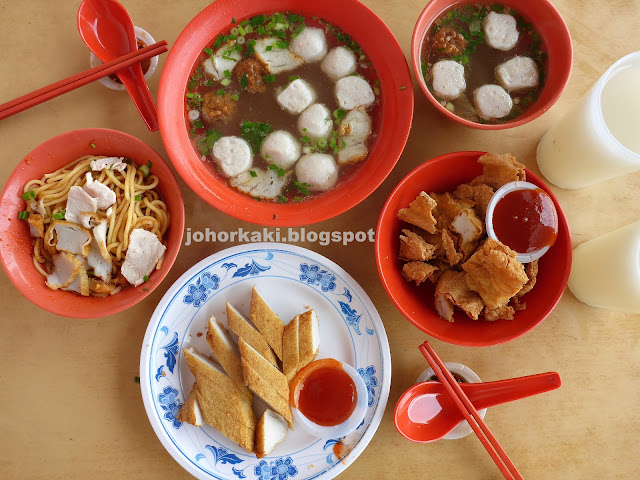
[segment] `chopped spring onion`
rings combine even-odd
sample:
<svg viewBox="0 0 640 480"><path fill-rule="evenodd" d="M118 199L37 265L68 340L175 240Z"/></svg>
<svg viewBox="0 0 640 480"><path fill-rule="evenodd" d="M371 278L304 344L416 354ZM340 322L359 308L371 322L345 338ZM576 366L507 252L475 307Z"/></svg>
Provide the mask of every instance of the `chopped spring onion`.
<svg viewBox="0 0 640 480"><path fill-rule="evenodd" d="M29 212L27 211L20 211L17 218L21 220L25 220L28 218L29 214Z"/></svg>
<svg viewBox="0 0 640 480"><path fill-rule="evenodd" d="M237 101L238 101L239 97L239 95L238 94L234 94L231 96L232 100Z"/></svg>
<svg viewBox="0 0 640 480"><path fill-rule="evenodd" d="M226 69L228 70L224 70L224 76L227 78L231 78L232 75L230 70Z"/></svg>
<svg viewBox="0 0 640 480"><path fill-rule="evenodd" d="M52 219L56 220L60 220L65 219L65 211L61 211L52 215Z"/></svg>
<svg viewBox="0 0 640 480"><path fill-rule="evenodd" d="M240 84L243 91L244 90L247 88L248 84L248 77L246 73L244 73L241 78L240 80Z"/></svg>
<svg viewBox="0 0 640 480"><path fill-rule="evenodd" d="M235 27L230 30L231 35L235 35L237 36L239 32L239 29L236 27Z"/></svg>
<svg viewBox="0 0 640 480"><path fill-rule="evenodd" d="M403 90L407 88L406 86L402 86L398 87L399 90Z"/></svg>
<svg viewBox="0 0 640 480"><path fill-rule="evenodd" d="M142 200L142 196L141 195L137 195L133 198L135 198L135 201L140 201Z"/></svg>
<svg viewBox="0 0 640 480"><path fill-rule="evenodd" d="M273 47L270 45L266 47L266 51L272 51Z"/></svg>
<svg viewBox="0 0 640 480"><path fill-rule="evenodd" d="M147 178L150 174L150 170L152 165L150 160L149 162L148 160L147 164L144 165L139 168L139 169L143 174L144 178Z"/></svg>
<svg viewBox="0 0 640 480"><path fill-rule="evenodd" d="M214 51L210 48L207 47L206 49L205 47L203 51L208 55L213 55L214 53Z"/></svg>
<svg viewBox="0 0 640 480"><path fill-rule="evenodd" d="M278 200L281 203L287 203L288 199L283 195L279 195Z"/></svg>
<svg viewBox="0 0 640 480"><path fill-rule="evenodd" d="M342 109L336 109L335 111L334 109L333 116L337 119L341 119L346 115L346 111Z"/></svg>
<svg viewBox="0 0 640 480"><path fill-rule="evenodd" d="M237 29L240 35L243 36L247 33L246 32L245 30L242 26L238 26Z"/></svg>
<svg viewBox="0 0 640 480"><path fill-rule="evenodd" d="M256 176L257 178L257 174L254 170L250 170L249 172L250 176L255 178Z"/></svg>
<svg viewBox="0 0 640 480"><path fill-rule="evenodd" d="M236 18L234 17L232 17L232 21L231 21L234 25L236 22Z"/></svg>
<svg viewBox="0 0 640 480"><path fill-rule="evenodd" d="M226 92L225 91L224 89L218 89L216 93L219 96L224 96Z"/></svg>
<svg viewBox="0 0 640 480"><path fill-rule="evenodd" d="M241 36L236 41L238 45L238 46L243 45L244 45L246 41L245 37ZM240 53L239 49L238 52Z"/></svg>
<svg viewBox="0 0 640 480"><path fill-rule="evenodd" d="M291 82L293 82L295 80L301 78L297 75L294 75L290 76L288 81Z"/></svg>
<svg viewBox="0 0 640 480"><path fill-rule="evenodd" d="M144 282L148 282L149 280L149 278L146 274L143 278Z"/></svg>
<svg viewBox="0 0 640 480"><path fill-rule="evenodd" d="M322 138L317 141L317 143L318 147L323 149L327 147L328 143L326 139Z"/></svg>
<svg viewBox="0 0 640 480"><path fill-rule="evenodd" d="M229 86L231 83L231 79L227 78L225 78L220 81L221 85L227 87L225 86ZM224 96L224 93L223 94Z"/></svg>
<svg viewBox="0 0 640 480"><path fill-rule="evenodd" d="M271 83L275 82L275 75L265 75L264 78L265 83Z"/></svg>
<svg viewBox="0 0 640 480"><path fill-rule="evenodd" d="M94 142L90 143L90 146L95 149L96 147L94 143L92 143Z"/></svg>
<svg viewBox="0 0 640 480"><path fill-rule="evenodd" d="M35 198L35 193L33 190L29 190L21 195L22 199L26 201L27 201L31 200Z"/></svg>

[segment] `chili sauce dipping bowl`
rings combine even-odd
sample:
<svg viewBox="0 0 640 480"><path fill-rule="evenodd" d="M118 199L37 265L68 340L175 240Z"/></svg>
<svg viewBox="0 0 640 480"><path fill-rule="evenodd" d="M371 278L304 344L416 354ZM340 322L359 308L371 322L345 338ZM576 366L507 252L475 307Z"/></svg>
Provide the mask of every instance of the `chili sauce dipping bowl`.
<svg viewBox="0 0 640 480"><path fill-rule="evenodd" d="M56 315L75 318L100 318L123 311L141 301L159 286L173 265L181 245L185 221L183 200L178 183L169 166L156 151L140 140L123 132L108 129L92 128L70 131L45 141L22 159L7 181L0 197L3 208L0 217L0 260L8 277L22 295L36 305ZM85 297L73 292L53 290L46 286L45 279L35 268L32 257L33 251L28 222L18 219L18 213L25 209L25 202L21 197L25 185L28 181L42 177L85 155L98 155L126 157L141 166L151 161L151 173L160 179L156 188L166 205L171 217L169 227L165 235L166 250L160 269L152 272L148 281L137 287L130 286L113 295L105 297Z"/></svg>
<svg viewBox="0 0 640 480"><path fill-rule="evenodd" d="M402 274L402 262L398 259L400 243L399 238L403 228L408 228L408 224L398 219L398 210L406 207L423 191L441 193L454 190L460 184L469 182L482 173L482 165L476 161L485 152L472 152L468 151L445 154L423 163L403 178L390 195L381 212L376 232L375 251L378 272L385 290L402 315L422 331L440 340L463 346L486 346L499 344L520 337L541 323L551 312L561 297L567 284L571 266L572 246L568 224L557 199L546 185L531 170L526 169L527 181L537 185L551 197L558 213L558 235L554 244L539 261L539 270L535 287L522 298L528 308L515 312L514 320L499 320L492 322L470 319L462 311L456 311L453 322L449 322L438 315L434 302L434 285L428 281L418 286L405 280Z"/></svg>
<svg viewBox="0 0 640 480"><path fill-rule="evenodd" d="M190 22L173 45L164 65L158 91L158 111L161 135L168 154L178 173L194 192L215 208L236 218L261 225L286 226L308 225L334 217L354 207L370 195L387 177L397 162L404 148L410 130L413 113L413 91L410 71L402 49L391 31L371 10L358 0L315 0L302 2L295 0L217 0L209 5ZM207 165L196 152L189 134L185 97L191 73L204 48L209 47L216 36L230 30L233 18L238 23L260 14L271 14L276 12L290 12L323 19L348 34L362 48L373 65L380 82L381 103L377 117L378 135L370 146L368 158L353 172L330 191L299 202L282 203L256 200L230 186L227 180L215 171L215 166Z"/></svg>
<svg viewBox="0 0 640 480"><path fill-rule="evenodd" d="M558 11L549 0L499 0L497 4L517 10L534 28L541 38L542 44L547 56L545 72L540 73L545 82L536 101L520 115L512 120L494 124L476 122L464 119L447 109L430 91L423 77L421 61L422 46L427 33L443 12L457 5L496 3L468 0L430 0L418 18L413 33L411 45L411 63L414 74L421 89L429 102L442 114L459 124L473 128L489 130L506 129L526 124L544 113L557 101L567 84L570 76L573 60L573 49L568 27Z"/></svg>
<svg viewBox="0 0 640 480"><path fill-rule="evenodd" d="M366 413L367 405L367 389L363 379L353 367L349 364L332 359L322 359L312 362L301 370L291 382L292 388L290 394L290 402L292 405L292 411L296 424L300 425L303 429L313 436L327 438L340 438L355 430L363 421ZM326 426L320 425L306 416L297 408L301 385L305 378L315 370L328 365L333 368L342 369L348 375L355 386L356 392L356 399L354 408L348 418L342 422L331 426Z"/></svg>

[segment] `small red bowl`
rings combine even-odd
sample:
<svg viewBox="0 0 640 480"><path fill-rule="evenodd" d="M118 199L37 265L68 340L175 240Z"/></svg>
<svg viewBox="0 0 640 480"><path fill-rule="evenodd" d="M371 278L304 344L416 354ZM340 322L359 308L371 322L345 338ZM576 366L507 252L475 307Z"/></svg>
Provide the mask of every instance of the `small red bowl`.
<svg viewBox="0 0 640 480"><path fill-rule="evenodd" d="M11 174L0 196L2 211L0 215L0 260L9 278L18 290L30 301L49 312L66 317L81 318L99 318L120 312L134 305L149 295L161 282L172 267L181 245L185 221L183 200L177 181L170 168L158 153L140 140L121 131L92 128L71 131L57 136L43 143L25 157ZM35 268L32 261L33 250L27 222L18 219L18 213L26 208L25 203L20 196L26 183L33 179L39 179L84 155L126 156L139 165L152 161L152 173L159 178L158 189L171 214L171 223L166 235L166 250L161 269L154 271L144 285L135 288L129 287L112 296L102 298L94 297L84 297L76 293L50 289L45 284L45 279Z"/></svg>
<svg viewBox="0 0 640 480"><path fill-rule="evenodd" d="M381 184L391 171L402 153L410 130L413 113L413 95L410 71L401 48L391 31L374 13L358 0L319 0L301 2L297 0L217 0L195 17L184 30L174 44L164 66L158 92L158 109L161 134L167 151L178 173L194 192L214 207L236 218L257 224L280 226L296 226L312 224L331 218L350 209L365 199ZM231 187L200 160L192 145L185 120L184 98L191 71L202 50L219 34L231 28L232 16L239 22L256 15L287 11L322 18L350 35L363 49L374 65L380 82L382 103L380 117L379 135L368 157L352 178L327 193L299 203L287 204L257 201Z"/></svg>
<svg viewBox="0 0 640 480"><path fill-rule="evenodd" d="M523 113L512 121L496 124L483 124L463 119L446 109L433 95L428 89L421 72L421 51L426 32L442 12L456 5L487 3L473 0L431 0L419 16L414 29L411 45L412 67L419 85L425 95L438 111L460 124L473 128L489 130L507 129L528 123L548 110L559 98L568 82L572 68L573 52L569 29L558 11L549 0L498 0L500 5L512 8L522 14L534 27L541 37L547 53L547 69L545 83L536 102Z"/></svg>
<svg viewBox="0 0 640 480"><path fill-rule="evenodd" d="M493 322L473 321L460 311L456 311L453 324L439 317L434 305L434 286L428 281L419 286L405 280L402 274L402 263L398 260L399 248L399 237L403 228L409 225L399 220L397 214L400 209L408 206L422 191L442 193L453 190L459 185L470 181L482 172L482 165L476 161L484 152L455 152L437 157L419 166L403 178L391 194L382 210L377 227L375 244L376 262L382 283L390 298L403 315L419 329L440 340L462 346L487 346L502 343L519 337L535 327L551 312L561 297L566 287L571 267L572 247L569 229L565 216L556 198L547 186L536 175L526 169L527 181L536 184L550 195L558 212L559 230L556 242L539 261L539 271L535 287L522 298L527 305L526 310L516 312L513 320L500 320Z"/></svg>

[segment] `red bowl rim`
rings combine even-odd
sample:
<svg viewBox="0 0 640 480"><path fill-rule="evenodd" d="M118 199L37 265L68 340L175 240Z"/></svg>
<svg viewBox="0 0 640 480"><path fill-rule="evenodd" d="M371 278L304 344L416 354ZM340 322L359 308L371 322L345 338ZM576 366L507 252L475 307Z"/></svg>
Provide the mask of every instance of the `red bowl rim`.
<svg viewBox="0 0 640 480"><path fill-rule="evenodd" d="M0 203L4 206L0 221L0 231L4 237L14 230L22 228L21 224L16 223L17 214L24 207L24 201L17 195L16 184L25 170L40 170L42 174L59 168L82 155L100 153L102 139L110 145L104 148L118 151L120 143L134 144L145 153L145 162L148 157L152 162L152 172L159 177L160 182L158 188L171 193L173 197L163 195L165 202L170 205L171 223L167 237L167 247L161 269L154 272L149 281L142 286L134 289L135 295L124 292L108 297L83 297L77 294L60 290L51 290L44 284L44 280L31 263L24 265L19 259L21 253L11 248L0 248L0 261L9 279L25 298L46 311L65 317L84 319L100 318L121 312L143 300L155 290L173 266L181 245L185 223L184 204L179 185L168 164L153 148L139 139L121 131L103 128L88 128L65 132L49 139L37 146L22 159L7 180L0 196ZM26 161L31 158L42 159L49 155L56 155L55 150L60 143L79 145L75 150L80 153L73 158L56 159L56 166L41 168L32 167ZM17 281L16 269L24 270L32 269L34 277L43 285ZM92 142L98 148L93 151ZM123 152L120 156L130 156Z"/></svg>
<svg viewBox="0 0 640 480"><path fill-rule="evenodd" d="M414 75L420 88L430 103L441 113L450 119L466 127L484 130L501 130L520 126L534 120L551 108L562 94L569 80L573 64L573 49L569 29L557 8L548 0L534 0L538 4L544 4L551 14L549 18L557 23L561 30L563 39L568 52L569 67L559 84L557 90L546 103L524 115L522 115L513 121L499 124L484 124L467 120L456 115L443 106L431 93L426 86L426 82L422 79L420 51L424 32L419 26L423 19L429 16L429 2L425 7L418 18L414 28L411 43L411 62ZM466 0L464 0L451 0L446 8Z"/></svg>
<svg viewBox="0 0 640 480"><path fill-rule="evenodd" d="M382 254L379 241L384 221L390 215L396 216L397 212L390 212L390 205L394 197L409 184L413 181L413 176L436 163L445 163L463 156L474 155L480 156L487 152L479 151L460 151L445 154L435 157L419 165L406 175L397 185L390 194L381 211L376 229L375 239L375 256L378 273L386 293L403 316L420 330L439 340L456 345L472 347L497 345L520 337L539 325L553 310L560 300L566 288L571 270L572 248L569 226L563 211L556 197L546 184L529 169L525 168L527 180L541 187L551 197L558 212L559 228L566 230L568 240L565 245L557 245L565 250L565 254L568 260L566 268L562 273L561 283L564 287L557 292L549 303L544 315L528 327L513 335L487 342L461 341L448 335L444 335L434 332L414 318L412 314L395 298L388 283L382 267Z"/></svg>
<svg viewBox="0 0 640 480"><path fill-rule="evenodd" d="M308 225L332 218L354 207L373 193L392 171L401 155L409 135L413 116L414 98L410 70L403 52L392 32L374 12L357 0L324 0L321 4L358 9L358 22L364 22L377 32L376 38L383 38L385 50L393 51L393 54L378 55L387 63L383 65L375 64L378 75L389 75L387 81L382 81L380 86L383 99L381 117L380 134L365 164L361 166L360 175L368 164L375 162L375 166L367 176L367 183L356 188L349 189L356 179L351 179L326 194L298 204L281 204L273 202L257 202L227 186L202 169L198 163L202 163L191 145L186 127L178 123L184 115L183 95L176 95L176 85L186 88L189 72L180 71L180 56L193 55L194 38L199 29L205 28L208 18L217 12L239 4L238 0L217 0L202 11L188 24L176 40L165 63L159 85L158 100L158 109L162 139L168 154L175 168L181 177L198 196L217 209L238 219L266 226L295 226ZM268 2L256 2L248 7L246 18L267 11L276 11L285 4L293 5L287 9L295 11L292 0L272 0ZM328 21L339 27L352 17L332 18L326 17ZM392 130L392 135L381 144L381 137ZM334 192L340 192L340 197L331 201ZM207 35L207 42L214 38L214 32ZM366 43L353 36L367 50ZM194 63L197 56L191 56L188 63ZM247 3L253 0L240 0ZM299 6L301 12L305 7ZM375 56L368 52L370 58Z"/></svg>

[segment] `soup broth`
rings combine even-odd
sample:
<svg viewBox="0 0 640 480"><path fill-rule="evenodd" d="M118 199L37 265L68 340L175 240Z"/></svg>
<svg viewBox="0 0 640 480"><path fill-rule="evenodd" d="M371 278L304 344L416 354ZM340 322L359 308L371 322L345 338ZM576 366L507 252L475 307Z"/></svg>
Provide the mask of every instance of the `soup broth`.
<svg viewBox="0 0 640 480"><path fill-rule="evenodd" d="M431 93L451 112L467 120L480 123L501 123L513 120L526 111L537 99L544 84L546 64L546 53L540 36L531 25L516 11L498 4L467 4L457 6L444 12L429 29L422 46L421 61L423 77ZM508 114L500 118L484 118L477 112L477 106L474 102L474 91L484 85L495 85L500 83L496 70L501 65L517 57L526 57L533 60L537 68L538 77L536 86L507 90L512 102L512 106ZM442 98L434 89L433 65L440 60L453 60L464 67L464 80L467 86L462 93L455 99ZM484 23L491 12L502 15L513 16L518 34L517 41L513 47L506 50L495 48L487 43Z"/></svg>
<svg viewBox="0 0 640 480"><path fill-rule="evenodd" d="M270 200L284 203L302 201L340 185L353 176L374 146L378 133L380 104L379 82L372 64L359 46L345 33L320 18L303 16L291 13L276 13L272 15L261 15L239 22L233 19L230 31L214 39L196 62L185 94L185 112L187 124L194 147L198 155L232 186L258 200ZM290 141L298 145L300 159L313 154L323 154L325 161L335 166L334 179L320 188L300 178L297 158L286 165L273 160L262 147L266 137L275 132L288 132ZM288 54L294 50L294 40L307 29L320 30L324 36L326 47L321 59L301 62L298 66L280 71L264 60L270 53ZM219 158L215 157L214 145L223 137L233 137L246 141L251 148L250 166L239 173L222 168ZM353 76L364 80L369 86L374 100L369 104L346 108L336 95L337 82ZM346 121L353 111L364 112L370 120L365 137L358 145L364 155L345 161L352 146L348 136L352 129ZM302 111L291 112L285 108L280 95L296 82L299 86L301 80L312 93L313 99ZM355 60L353 71L338 78L329 76L324 62L338 46ZM323 136L314 135L301 126L301 118L311 107L326 112L325 123L329 129ZM222 78L215 78L206 62L220 53L231 67L224 70ZM285 183L275 196L271 188L265 196L261 188L247 190L244 185L263 180L270 185ZM261 43L271 38L276 40L267 52L261 51Z"/></svg>

